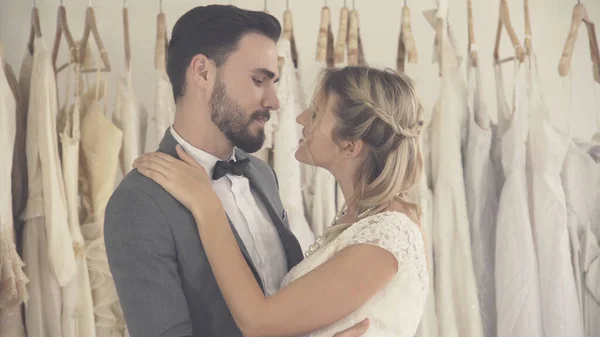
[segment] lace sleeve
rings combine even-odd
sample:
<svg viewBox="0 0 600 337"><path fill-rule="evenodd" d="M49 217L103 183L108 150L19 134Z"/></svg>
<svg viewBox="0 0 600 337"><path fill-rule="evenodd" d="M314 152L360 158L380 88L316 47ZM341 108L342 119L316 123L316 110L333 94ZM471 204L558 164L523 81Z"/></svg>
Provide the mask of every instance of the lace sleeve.
<svg viewBox="0 0 600 337"><path fill-rule="evenodd" d="M362 220L351 227L346 240L343 240L345 245L362 244L369 244L377 246L391 252L397 259L399 266L399 270L403 269L408 264L415 266L424 262L424 245L420 230L410 219L403 214L398 212L384 212L369 217Z"/></svg>

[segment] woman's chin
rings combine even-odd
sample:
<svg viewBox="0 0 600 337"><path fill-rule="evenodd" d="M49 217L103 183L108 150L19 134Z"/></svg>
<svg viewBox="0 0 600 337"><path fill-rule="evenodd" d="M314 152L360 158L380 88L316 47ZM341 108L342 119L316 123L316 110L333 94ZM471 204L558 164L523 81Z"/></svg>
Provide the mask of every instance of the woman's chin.
<svg viewBox="0 0 600 337"><path fill-rule="evenodd" d="M301 154L302 150L301 148L297 148L295 152L295 159L301 163L306 164L305 158L304 157L302 153Z"/></svg>

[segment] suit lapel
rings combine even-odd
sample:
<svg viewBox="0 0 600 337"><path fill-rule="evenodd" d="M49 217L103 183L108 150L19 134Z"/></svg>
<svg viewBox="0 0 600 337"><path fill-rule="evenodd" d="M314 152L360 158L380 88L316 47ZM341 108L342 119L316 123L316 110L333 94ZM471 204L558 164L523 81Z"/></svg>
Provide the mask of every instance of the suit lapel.
<svg viewBox="0 0 600 337"><path fill-rule="evenodd" d="M288 270L297 264L303 259L301 247L293 234L285 224L280 214L275 209L274 205L277 201L273 198L279 198L277 192L268 194L264 187L263 179L264 179L258 170L251 161L248 166L244 174L248 179L250 184L262 201L266 208L275 226L281 240L286 253L286 257L288 268ZM241 151L236 151L236 158L241 159L249 158L247 154Z"/></svg>
<svg viewBox="0 0 600 337"><path fill-rule="evenodd" d="M264 293L265 291L262 279L259 274L251 259L246 247L238 233L234 225L230 219L228 215L227 218L237 243L240 249L256 280ZM176 146L178 144L168 128L159 146L159 151L170 155L180 160L176 152Z"/></svg>

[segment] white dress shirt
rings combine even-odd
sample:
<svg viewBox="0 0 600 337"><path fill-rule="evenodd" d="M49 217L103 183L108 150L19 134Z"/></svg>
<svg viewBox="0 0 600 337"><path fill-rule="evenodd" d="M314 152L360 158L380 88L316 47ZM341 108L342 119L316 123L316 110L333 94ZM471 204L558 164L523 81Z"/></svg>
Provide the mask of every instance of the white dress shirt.
<svg viewBox="0 0 600 337"><path fill-rule="evenodd" d="M284 249L277 231L262 200L252 192L248 178L241 176L232 175L228 174L220 179L211 181L213 189L222 202L227 215L237 231L245 246L262 280L267 295L272 295L278 290L283 279L287 272L287 263ZM173 136L186 152L192 156L206 171L211 178L214 166L220 159L193 146L186 141L171 126L170 130ZM228 160L235 159L235 149Z"/></svg>

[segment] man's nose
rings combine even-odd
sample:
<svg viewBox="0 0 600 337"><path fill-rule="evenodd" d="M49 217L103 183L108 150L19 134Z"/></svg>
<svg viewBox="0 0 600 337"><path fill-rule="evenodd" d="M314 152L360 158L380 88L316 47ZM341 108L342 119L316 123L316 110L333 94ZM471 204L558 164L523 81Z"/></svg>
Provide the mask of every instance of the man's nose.
<svg viewBox="0 0 600 337"><path fill-rule="evenodd" d="M280 102L278 96L277 98L277 93L275 88L274 88L267 91L265 97L263 106L268 109L271 110L278 110L280 107Z"/></svg>

